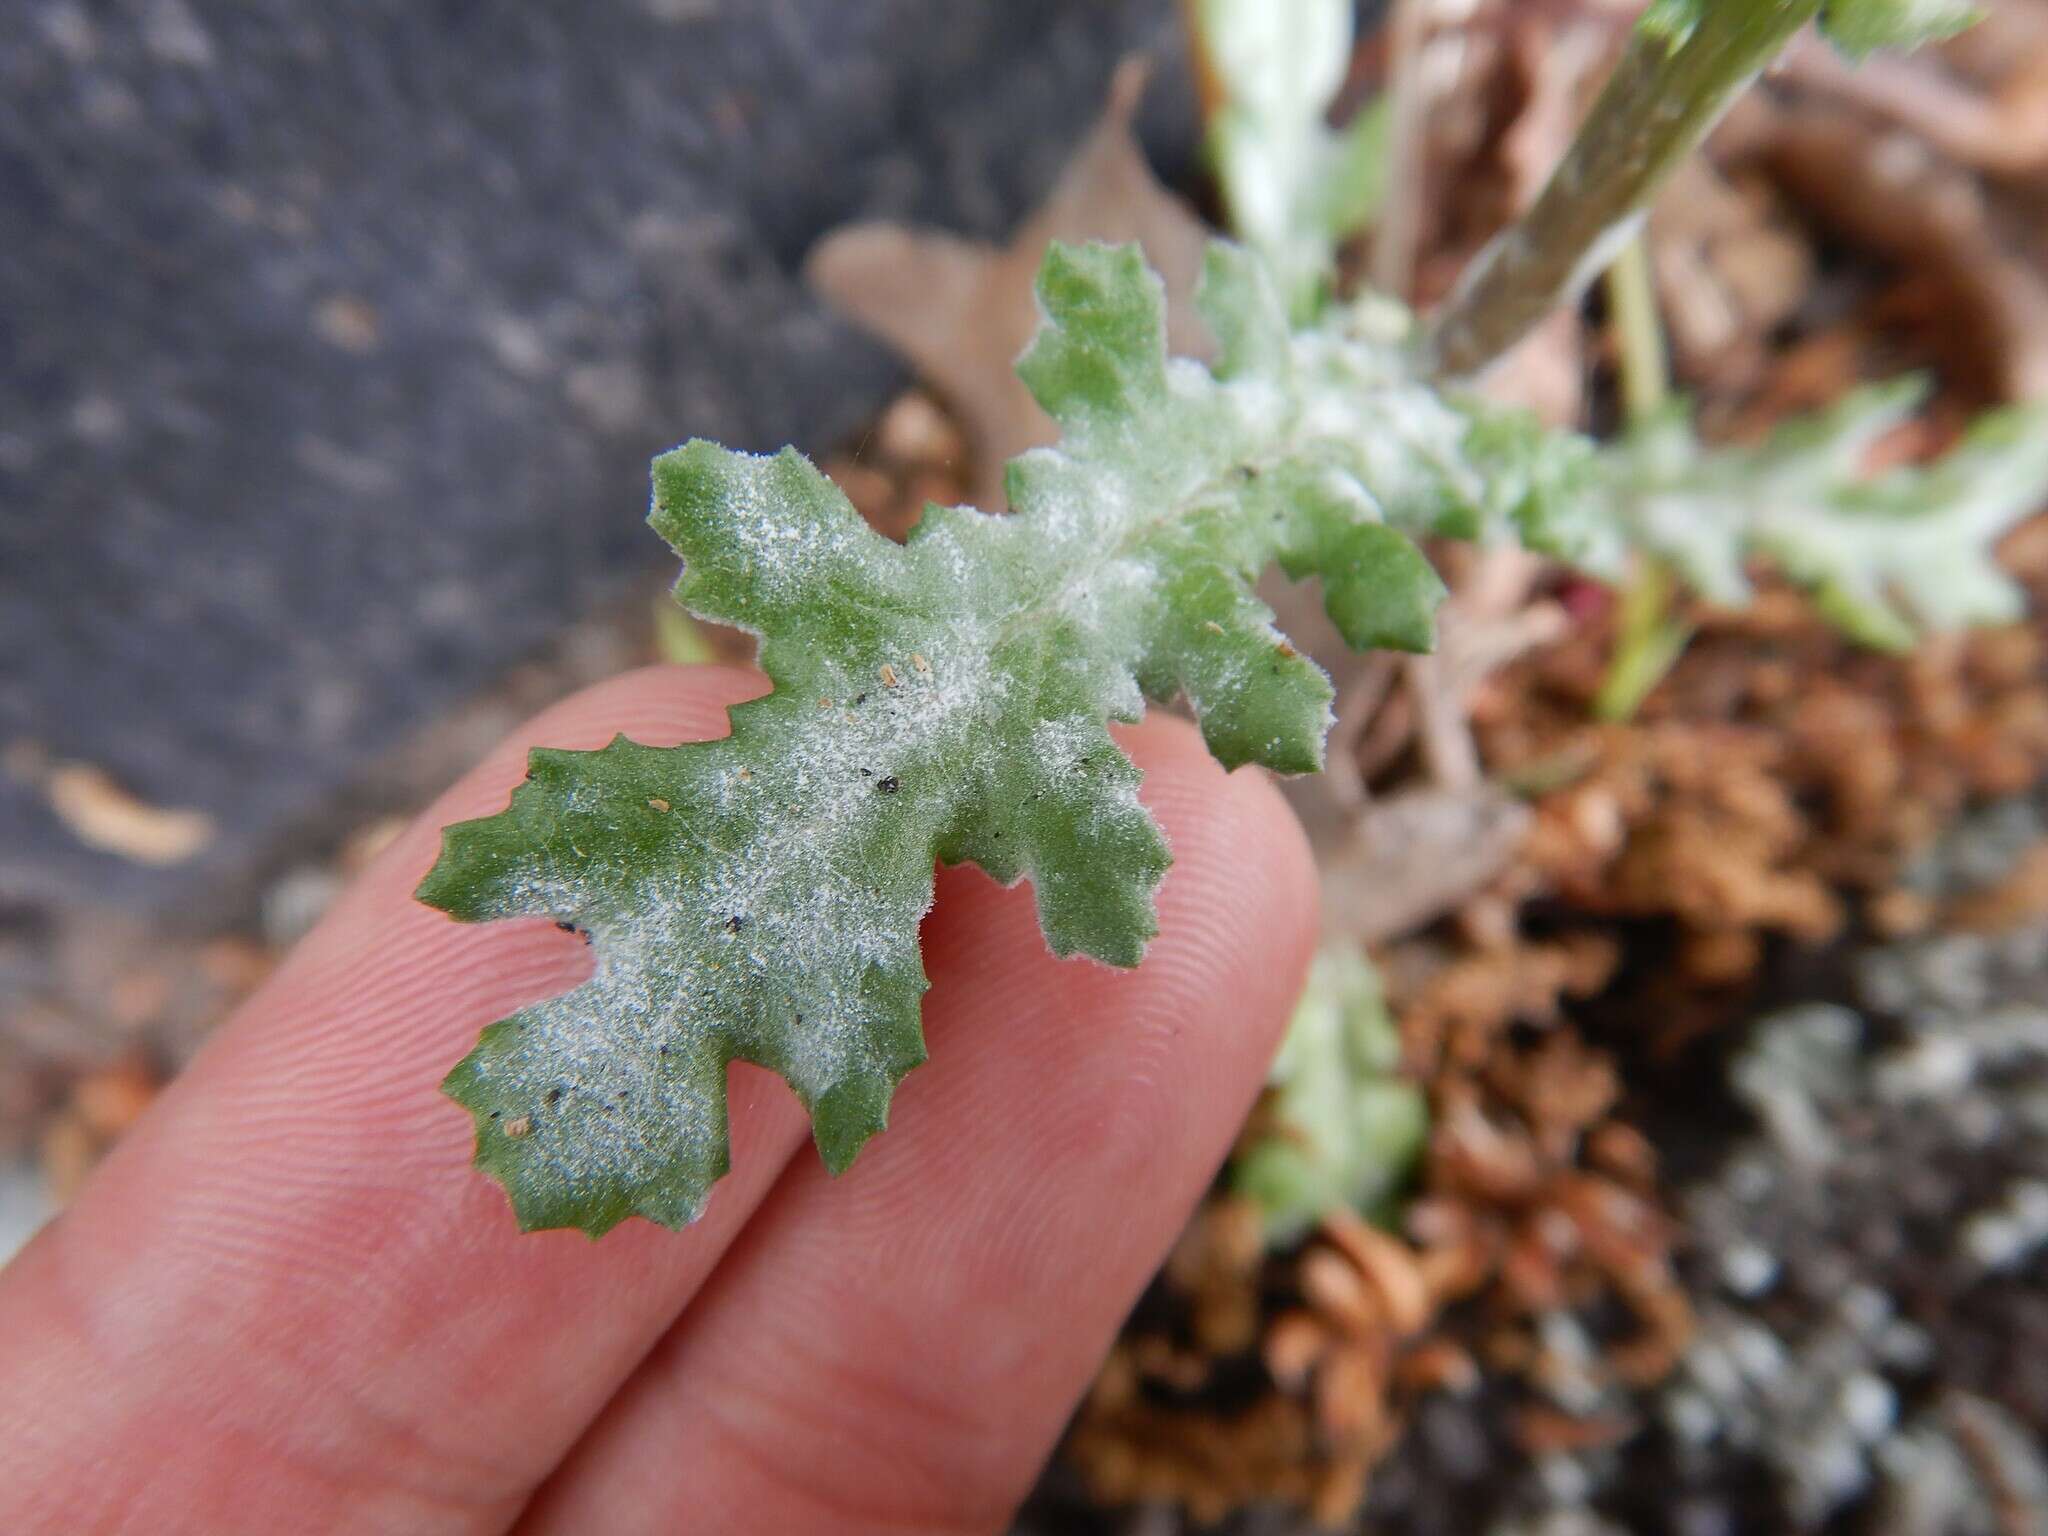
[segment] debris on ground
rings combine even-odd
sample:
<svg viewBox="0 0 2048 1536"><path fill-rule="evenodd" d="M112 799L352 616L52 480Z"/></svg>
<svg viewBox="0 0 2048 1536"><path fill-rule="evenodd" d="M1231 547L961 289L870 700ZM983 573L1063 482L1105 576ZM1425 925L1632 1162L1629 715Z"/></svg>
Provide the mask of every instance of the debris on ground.
<svg viewBox="0 0 2048 1536"><path fill-rule="evenodd" d="M45 799L54 815L85 845L145 865L179 864L201 853L214 839L215 827L211 817L201 811L150 804L120 784L102 768L88 763L56 762L29 769L25 775L39 779ZM35 754L25 744L17 743L10 747L8 769L19 774Z"/></svg>

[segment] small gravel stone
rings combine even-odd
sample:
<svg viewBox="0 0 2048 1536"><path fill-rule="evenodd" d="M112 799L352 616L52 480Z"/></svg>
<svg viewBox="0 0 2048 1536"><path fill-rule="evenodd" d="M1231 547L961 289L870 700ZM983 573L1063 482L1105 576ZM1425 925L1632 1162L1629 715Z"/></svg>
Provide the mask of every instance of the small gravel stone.
<svg viewBox="0 0 2048 1536"><path fill-rule="evenodd" d="M1966 1041L1952 1034L1930 1034L1886 1055L1877 1065L1873 1080L1878 1097L1888 1103L1900 1103L1952 1093L1969 1084L1976 1067L1976 1054Z"/></svg>
<svg viewBox="0 0 2048 1536"><path fill-rule="evenodd" d="M1754 1298L1770 1288L1775 1282L1780 1272L1780 1265L1776 1256L1754 1243L1738 1245L1723 1252L1720 1258L1721 1274L1724 1282L1733 1293L1744 1298Z"/></svg>
<svg viewBox="0 0 2048 1536"><path fill-rule="evenodd" d="M1897 1409L1896 1394L1888 1382L1872 1372L1859 1371L1845 1380L1837 1395L1837 1405L1843 1418L1853 1432L1866 1443L1873 1443L1881 1439L1895 1426Z"/></svg>

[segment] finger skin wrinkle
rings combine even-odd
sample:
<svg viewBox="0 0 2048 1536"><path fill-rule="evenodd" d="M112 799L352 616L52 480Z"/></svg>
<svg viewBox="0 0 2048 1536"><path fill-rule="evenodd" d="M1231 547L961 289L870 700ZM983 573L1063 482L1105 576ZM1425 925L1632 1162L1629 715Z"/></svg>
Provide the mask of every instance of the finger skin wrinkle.
<svg viewBox="0 0 2048 1536"><path fill-rule="evenodd" d="M349 1415L339 1433L301 1444L288 1421L241 1423L231 1401L199 1391L172 1401L133 1397L127 1386L141 1361L109 1347L104 1284L65 1251L68 1222L61 1218L36 1241L47 1246L53 1277L41 1315L48 1368L34 1356L18 1367L0 1416L0 1481L14 1483L8 1462L34 1468L17 1531L84 1536L163 1532L166 1510L176 1510L184 1528L220 1536L242 1531L344 1532L401 1531L427 1536L459 1536L503 1530L521 1502L497 1472L468 1469L468 1447L424 1444L404 1426L380 1421L361 1402L323 1401L323 1415L342 1410ZM262 1379L271 1377L309 1401L322 1398L319 1386L279 1362L258 1360L238 1350L217 1361L221 1368L239 1373L263 1368L250 1396L266 1400ZM383 1471L375 1484L365 1484L355 1469L367 1449ZM106 1476L105 1455L119 1446L119 1476Z"/></svg>
<svg viewBox="0 0 2048 1536"><path fill-rule="evenodd" d="M440 1340L491 1303L459 1288L435 1294L418 1286L423 1267L477 1262L498 1196L467 1170L467 1115L441 1100L430 1077L405 1085L403 1074L355 1057L329 1071L305 1065L325 1058L338 1023L404 1008L403 982L333 1002L338 992L315 974L299 994L323 1000L280 1030L301 1043L296 1072L263 1072L263 1085L175 1123L187 1173L173 1201L124 1201L118 1226L99 1228L110 1244L68 1220L56 1232L61 1289L95 1360L131 1371L172 1340L188 1367L161 1377L180 1425L209 1421L209 1434L235 1426L276 1441L279 1456L320 1469L320 1444L294 1444L306 1419L280 1419L276 1404L317 1400L322 1412L311 1418L337 1446L355 1446L394 1480L488 1508L514 1497L531 1478L530 1466L495 1461L493 1437L475 1434L460 1411L409 1429L409 1402L381 1399L376 1380L360 1381L350 1350L365 1337L385 1356L431 1359ZM477 1210L478 1220L435 1229L403 1220L407 1192L438 1181L462 1181L458 1204ZM268 1169L263 1201L250 1201L245 1182L252 1158ZM556 1305L605 1304L606 1286L583 1296L559 1293ZM516 988L535 965L498 968ZM352 1320L345 1330L321 1325L331 1316Z"/></svg>
<svg viewBox="0 0 2048 1536"><path fill-rule="evenodd" d="M644 1458L611 1470L605 1536L666 1536L678 1530L753 1532L830 1532L834 1536L964 1536L1001 1530L1015 1501L1007 1478L982 1479L933 1446L955 1444L964 1431L959 1405L949 1400L928 1405L900 1396L876 1400L872 1415L863 1410L862 1431L849 1431L847 1419L819 1408L854 1379L829 1372L787 1394L729 1393L682 1431L692 1443L692 1463L720 1469L714 1487L678 1490L669 1457ZM576 1515L559 1520L545 1492L517 1528L518 1536L597 1529ZM1010 1434L1007 1420L972 1424L966 1432L1000 1446ZM900 1414L904 1436L871 1437L866 1431ZM862 1475L844 1475L855 1464ZM758 1418L767 1428L746 1426Z"/></svg>
<svg viewBox="0 0 2048 1536"><path fill-rule="evenodd" d="M1006 1473L1010 1424L998 1390L971 1404L944 1390L919 1391L916 1371L871 1372L852 1361L786 1351L775 1381L741 1384L708 1398L705 1426L714 1452L744 1458L751 1474L744 1482L749 1511L744 1517L755 1529L918 1536L990 1531L1000 1528L1013 1502ZM855 1478L837 1474L849 1463L875 1469ZM943 1319L926 1319L924 1333L943 1330ZM856 1418L834 1404L860 1403Z"/></svg>
<svg viewBox="0 0 2048 1536"><path fill-rule="evenodd" d="M57 1413L38 1414L0 1448L0 1482L10 1461L36 1468L37 1483L92 1487L110 1500L105 1519L62 1528L119 1530L130 1524L119 1505L132 1505L136 1529L162 1530L163 1511L176 1510L199 1531L259 1530L267 1517L287 1522L270 1528L467 1533L501 1530L522 1502L534 1469L501 1453L499 1440L473 1433L460 1414L422 1423L404 1404L352 1386L335 1346L347 1337L295 1326L297 1306L347 1309L379 1320L379 1349L432 1352L432 1335L449 1321L432 1296L413 1297L410 1309L379 1293L375 1252L359 1255L362 1287L354 1297L313 1261L296 1270L306 1294L288 1298L293 1276L270 1271L265 1260L280 1241L310 1255L307 1234L281 1235L200 1188L192 1195L201 1212L151 1245L142 1268L124 1268L71 1219L60 1220L39 1242L46 1270L41 1316L49 1330L16 1371L45 1378L46 1396L18 1375L5 1396L10 1404L57 1403ZM112 1444L130 1464L116 1480L91 1475L104 1447ZM347 1237L321 1227L312 1238L337 1256ZM331 1527L308 1513L333 1507Z"/></svg>

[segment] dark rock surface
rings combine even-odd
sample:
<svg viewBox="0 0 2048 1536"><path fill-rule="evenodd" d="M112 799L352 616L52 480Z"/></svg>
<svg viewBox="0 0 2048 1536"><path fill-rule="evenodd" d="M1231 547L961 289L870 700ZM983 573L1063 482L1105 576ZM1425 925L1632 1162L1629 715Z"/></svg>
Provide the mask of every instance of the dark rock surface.
<svg viewBox="0 0 2048 1536"><path fill-rule="evenodd" d="M889 362L806 299L797 272L811 242L846 218L890 215L998 236L1041 194L1092 117L1114 58L1132 46L1175 46L1171 0L1049 0L986 7L936 0L591 0L568 6L390 0L335 6L308 0L18 0L0 34L0 763L0 909L104 902L157 913L218 901L284 828L303 823L365 764L664 556L643 525L647 457L686 436L821 449L857 427L897 379ZM220 833L199 857L157 870L85 848L49 812L34 764L51 760L94 763L147 802L208 812ZM1184 69L1165 69L1146 126L1170 173L1193 136Z"/></svg>

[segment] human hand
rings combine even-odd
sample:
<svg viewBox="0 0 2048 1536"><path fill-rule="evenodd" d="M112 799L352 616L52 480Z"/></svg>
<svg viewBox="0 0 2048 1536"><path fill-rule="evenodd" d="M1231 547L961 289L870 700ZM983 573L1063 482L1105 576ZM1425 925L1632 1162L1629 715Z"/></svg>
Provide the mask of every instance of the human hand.
<svg viewBox="0 0 2048 1536"><path fill-rule="evenodd" d="M0 1501L9 1533L629 1532L984 1532L1000 1529L1025 1491L1120 1323L1229 1148L1299 988L1313 938L1314 881L1302 835L1267 780L1221 772L1185 724L1158 719L1124 734L1177 859L1160 892L1161 936L1132 973L1048 955L1026 889L1001 890L976 870L943 870L924 930L930 1060L899 1091L890 1128L836 1181L809 1152L803 1111L779 1079L745 1064L731 1069L732 1168L697 1225L677 1234L634 1221L595 1245L574 1231L519 1235L501 1191L469 1165L470 1120L436 1088L485 1023L578 981L591 962L583 943L540 920L463 927L409 899L448 822L500 808L533 744L594 748L616 732L662 744L724 733L724 706L760 690L755 674L659 667L596 687L532 721L399 837L128 1135L66 1213L0 1274Z"/></svg>

